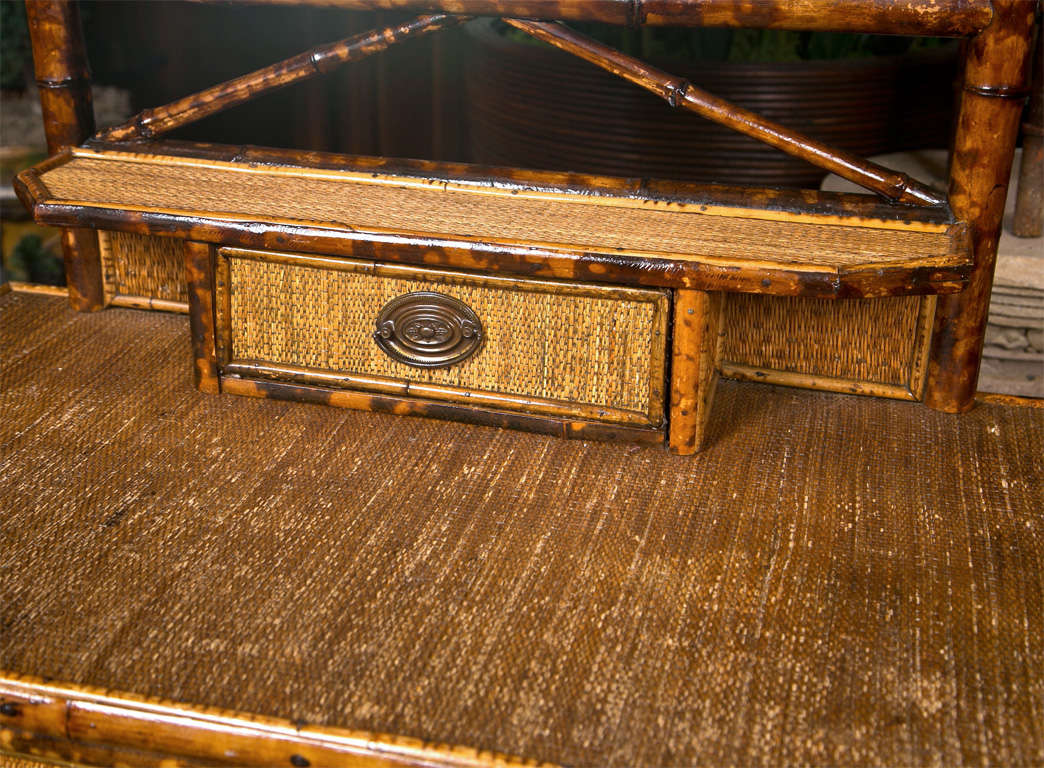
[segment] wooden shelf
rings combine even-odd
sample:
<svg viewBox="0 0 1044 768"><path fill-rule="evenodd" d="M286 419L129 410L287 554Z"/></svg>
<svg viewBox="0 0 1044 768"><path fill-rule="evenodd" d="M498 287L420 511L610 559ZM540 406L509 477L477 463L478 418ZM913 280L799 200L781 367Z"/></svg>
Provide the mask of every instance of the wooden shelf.
<svg viewBox="0 0 1044 768"><path fill-rule="evenodd" d="M173 151L147 144L147 152L90 148L72 149L22 174L15 186L40 223L173 236L220 244L279 249L560 278L721 291L834 298L955 292L961 288L971 264L966 227L941 210L885 206L866 196L643 183L639 180L519 172L414 162L389 168L372 159L297 154L291 164L279 152L203 146Z"/></svg>

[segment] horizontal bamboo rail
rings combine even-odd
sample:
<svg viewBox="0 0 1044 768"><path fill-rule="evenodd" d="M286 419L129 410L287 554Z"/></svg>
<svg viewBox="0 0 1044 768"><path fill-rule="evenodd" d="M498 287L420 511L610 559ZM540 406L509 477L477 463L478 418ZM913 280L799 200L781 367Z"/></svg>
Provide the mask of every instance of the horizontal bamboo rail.
<svg viewBox="0 0 1044 768"><path fill-rule="evenodd" d="M896 202L925 206L945 205L946 197L902 173L888 169L839 149L834 148L767 120L752 112L703 91L682 78L671 75L555 22L536 22L517 19L504 19L507 23L543 41L590 62L658 95L673 106L685 108L713 121L782 150Z"/></svg>
<svg viewBox="0 0 1044 768"><path fill-rule="evenodd" d="M329 72L340 65L367 57L405 39L434 32L466 21L467 17L440 14L418 17L401 24L373 30L320 47L214 86L166 105L143 111L125 123L100 132L97 137L106 140L119 141L154 137L250 100L264 93Z"/></svg>
<svg viewBox="0 0 1044 768"><path fill-rule="evenodd" d="M420 10L479 15L504 16L550 20L597 21L630 26L651 25L749 27L889 34L955 36L971 35L985 28L993 18L990 0L779 0L605 0L304 0L308 4L359 10ZM281 4L299 3L303 0L238 0L242 2Z"/></svg>

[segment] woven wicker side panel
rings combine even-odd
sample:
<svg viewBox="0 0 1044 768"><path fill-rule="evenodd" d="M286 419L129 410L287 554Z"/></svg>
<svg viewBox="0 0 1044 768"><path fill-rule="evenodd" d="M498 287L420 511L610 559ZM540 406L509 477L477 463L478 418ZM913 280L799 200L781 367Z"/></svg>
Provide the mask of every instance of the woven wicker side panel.
<svg viewBox="0 0 1044 768"><path fill-rule="evenodd" d="M651 411L650 370L653 366L654 348L665 345L655 326L657 304L667 301L661 293L646 292L652 301L596 298L542 290L522 290L415 279L404 279L249 260L231 259L231 318L233 357L518 395L612 407L645 413ZM446 369L421 370L395 361L377 347L372 338L376 316L385 303L405 293L431 289L460 299L477 313L484 327L484 346L472 358Z"/></svg>
<svg viewBox="0 0 1044 768"><path fill-rule="evenodd" d="M178 239L117 232L99 232L101 247L106 294L110 298L115 295L141 297L174 301L188 302L188 291L184 272L183 243Z"/></svg>
<svg viewBox="0 0 1044 768"><path fill-rule="evenodd" d="M722 360L770 371L781 371L888 385L909 386L914 369L915 347L919 345L918 325L922 298L904 297L829 302L807 299L750 295L729 295L726 305Z"/></svg>

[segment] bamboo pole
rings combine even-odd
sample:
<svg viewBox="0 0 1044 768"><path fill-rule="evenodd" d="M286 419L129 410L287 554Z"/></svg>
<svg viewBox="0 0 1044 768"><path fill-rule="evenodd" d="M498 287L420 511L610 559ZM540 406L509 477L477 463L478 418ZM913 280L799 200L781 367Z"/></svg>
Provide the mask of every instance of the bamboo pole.
<svg viewBox="0 0 1044 768"><path fill-rule="evenodd" d="M723 294L685 289L675 290L671 378L671 391L668 445L671 452L680 455L690 455L700 451L704 446L711 405L717 382L723 310Z"/></svg>
<svg viewBox="0 0 1044 768"><path fill-rule="evenodd" d="M837 175L896 202L924 206L945 205L945 197L902 173L896 172L820 142L765 119L756 114L701 90L682 78L674 76L574 31L559 23L534 22L517 19L504 19L507 23L543 41L592 63L658 95L674 107L682 107L720 124L761 141Z"/></svg>
<svg viewBox="0 0 1044 768"><path fill-rule="evenodd" d="M98 139L120 141L155 137L218 112L246 102L264 93L329 72L341 65L367 57L405 39L423 35L461 23L468 18L441 14L418 17L400 24L373 30L308 51L185 97L166 105L143 111L126 122L99 133Z"/></svg>
<svg viewBox="0 0 1044 768"><path fill-rule="evenodd" d="M194 364L193 369L193 381L200 391L211 394L220 394L220 378L215 343L214 276L214 248L209 244L192 241L187 241L184 249L186 276L189 293L189 310Z"/></svg>
<svg viewBox="0 0 1044 768"><path fill-rule="evenodd" d="M974 34L987 26L993 16L989 0L803 0L624 0L310 0L311 4L357 10L418 10L552 20L593 21L632 26L649 25L743 27L959 37ZM290 4L300 0L234 0L240 2Z"/></svg>
<svg viewBox="0 0 1044 768"><path fill-rule="evenodd" d="M94 130L94 118L88 66L77 3L66 0L27 0L26 7L33 52L35 76L39 92L48 150L52 156L69 147L80 145ZM68 228L63 231L62 242L67 286L71 306L80 311L96 311L104 306L103 278L96 233L88 229Z"/></svg>
<svg viewBox="0 0 1044 768"><path fill-rule="evenodd" d="M950 203L955 217L969 224L975 263L964 291L938 301L925 402L932 408L948 412L963 412L973 407L1004 207L1021 111L1028 92L1031 38L1037 1L1033 0L994 0L995 18L991 26L967 45L964 80L950 172Z"/></svg>

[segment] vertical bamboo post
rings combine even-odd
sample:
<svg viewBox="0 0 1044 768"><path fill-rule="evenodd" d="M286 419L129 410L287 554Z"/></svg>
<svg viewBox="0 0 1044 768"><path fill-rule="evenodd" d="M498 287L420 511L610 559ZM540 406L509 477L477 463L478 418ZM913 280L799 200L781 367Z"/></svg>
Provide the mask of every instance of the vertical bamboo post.
<svg viewBox="0 0 1044 768"><path fill-rule="evenodd" d="M35 76L39 91L49 154L53 155L68 147L79 145L94 132L94 118L88 67L77 3L68 0L25 0L33 51ZM94 311L104 307L104 297L101 264L96 231L71 227L63 231L62 242L70 301L75 310Z"/></svg>
<svg viewBox="0 0 1044 768"><path fill-rule="evenodd" d="M951 165L949 199L954 216L969 223L975 262L967 287L959 294L941 296L937 305L925 402L931 408L954 413L969 410L974 402L1004 205L1023 103L1028 93L1030 49L1037 0L995 0L993 22L967 44L964 80Z"/></svg>
<svg viewBox="0 0 1044 768"><path fill-rule="evenodd" d="M717 371L724 301L722 294L680 288L674 294L672 367L671 372L671 394L668 442L670 452L681 455L691 455L702 449L710 410L717 379Z"/></svg>
<svg viewBox="0 0 1044 768"><path fill-rule="evenodd" d="M220 383L215 342L214 279L214 250L211 245L187 240L184 250L189 299L190 324L193 354L193 376L196 387L203 392L217 395L220 391Z"/></svg>

